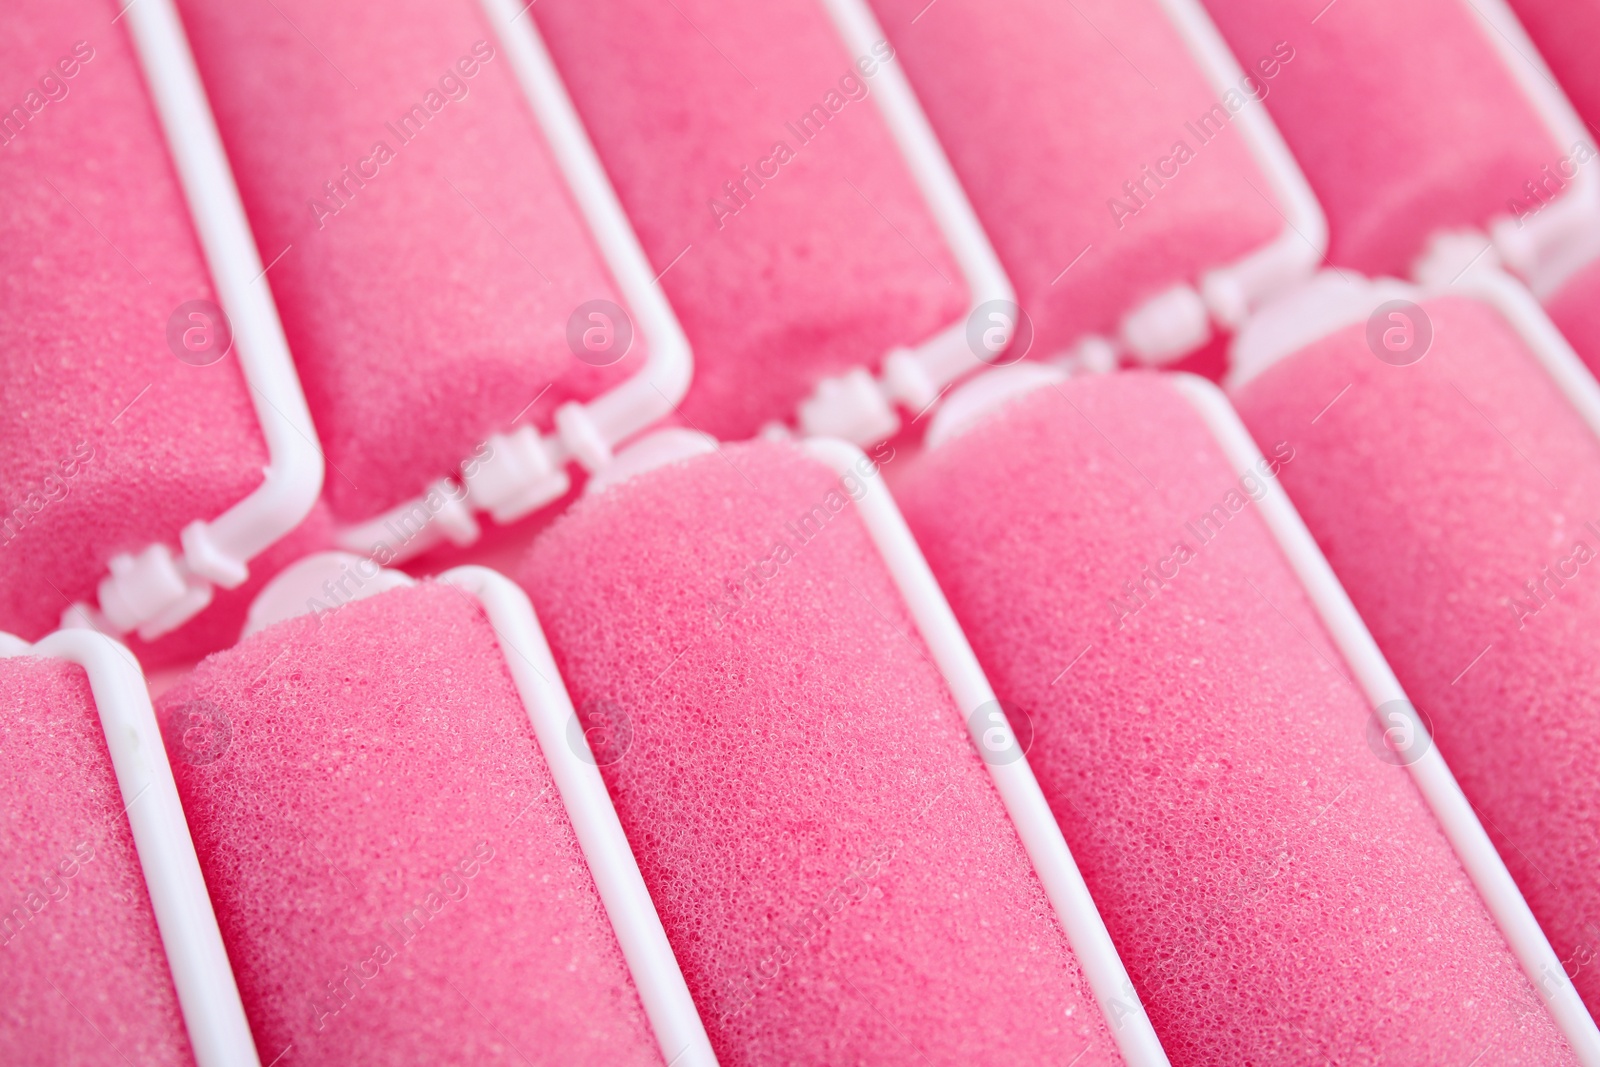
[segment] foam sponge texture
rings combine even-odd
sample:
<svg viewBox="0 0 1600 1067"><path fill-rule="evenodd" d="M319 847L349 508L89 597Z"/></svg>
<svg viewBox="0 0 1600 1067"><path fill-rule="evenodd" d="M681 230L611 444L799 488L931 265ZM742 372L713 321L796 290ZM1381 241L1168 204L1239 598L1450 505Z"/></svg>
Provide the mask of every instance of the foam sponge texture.
<svg viewBox="0 0 1600 1067"><path fill-rule="evenodd" d="M862 491L788 445L763 441L660 468L582 501L535 542L524 574L574 699L628 725L629 744L612 744L602 771L723 1067L754 1065L1120 1063L1046 897L944 684L849 498Z"/></svg>
<svg viewBox="0 0 1600 1067"><path fill-rule="evenodd" d="M1119 318L1147 297L1232 260L1273 239L1284 225L1233 121L1247 97L1239 91L1225 98L1209 86L1155 0L1091 0L1071 6L1039 0L996 5L977 0L944 0L932 7L918 0L874 0L876 8L947 151L1035 326L1035 343L1044 355L1091 331L1114 334ZM1274 77L1286 68L1269 54ZM1253 82L1270 94L1272 77Z"/></svg>
<svg viewBox="0 0 1600 1067"><path fill-rule="evenodd" d="M769 420L788 419L821 378L861 365L876 366L893 346L918 344L964 314L965 286L876 108L876 79L891 50L886 43L861 57L849 55L823 6L811 0L773 0L756 5L732 0L545 0L532 10L596 146L694 346L697 374L682 412L695 426L722 438L747 438Z"/></svg>
<svg viewBox="0 0 1600 1067"><path fill-rule="evenodd" d="M1031 394L919 460L901 489L908 517L998 693L1031 721L1035 739L1029 757L1174 1065L1255 1064L1315 1067L1330 1063L1467 1063L1492 1044L1495 1063L1533 1065L1573 1061L1405 770L1379 758L1366 740L1370 712L1253 505L1274 465L1291 471L1303 460L1288 446L1244 480L1231 469L1197 414L1166 380L1142 374L1078 380Z"/></svg>
<svg viewBox="0 0 1600 1067"><path fill-rule="evenodd" d="M1600 976L1586 963L1600 947L1600 730L1600 664L1593 651L1600 604L1600 445L1498 314L1485 305L1455 298L1425 302L1436 334L1422 361L1399 369L1373 359L1359 326L1347 328L1288 357L1236 392L1239 410L1259 440L1290 440L1298 453L1283 482L1412 699L1432 720L1440 748L1592 1012L1600 1009ZM1315 423L1318 410L1348 389Z"/></svg>
<svg viewBox="0 0 1600 1067"><path fill-rule="evenodd" d="M474 0L403 0L374 7L305 0L181 0L180 7L262 253L288 336L328 460L327 496L341 518L364 518L420 493L434 480L451 474L489 434L544 416L566 398L587 397L636 367L645 346L640 339L626 359L603 370L577 358L568 343L568 320L589 300L618 300L494 34Z"/></svg>
<svg viewBox="0 0 1600 1067"><path fill-rule="evenodd" d="M258 1047L266 1061L292 1044L296 1061L309 1064L476 1063L534 1057L541 1063L659 1064L661 1060L612 931L492 631L478 605L453 588L432 584L392 591L324 614L287 620L210 659L163 697L158 709L183 801Z"/></svg>
<svg viewBox="0 0 1600 1067"><path fill-rule="evenodd" d="M1284 46L1295 56L1267 99L1268 108L1328 216L1331 262L1368 272L1406 275L1430 235L1442 229L1485 226L1492 217L1510 212L1509 200L1525 198L1524 182L1542 178L1542 167L1560 155L1470 6L1462 0L1422 0L1401 4L1372 0L1204 0L1233 51L1246 66Z"/></svg>
<svg viewBox="0 0 1600 1067"><path fill-rule="evenodd" d="M0 168L0 272L4 293L0 327L0 540L0 628L34 640L53 629L72 600L93 601L111 556L160 541L175 545L182 526L220 514L261 484L266 448L234 354L202 367L180 361L168 344L168 322L183 302L216 299L179 184L123 22L111 23L120 6L107 0L21 0L9 7L0 52L4 166Z"/></svg>
<svg viewBox="0 0 1600 1067"><path fill-rule="evenodd" d="M0 1059L17 1067L133 1063L180 1067L194 1061L97 711L83 668L53 659L0 658L0 765L8 785L0 812L0 852L6 862L0 923L6 963L0 970Z"/></svg>
<svg viewBox="0 0 1600 1067"><path fill-rule="evenodd" d="M1545 310L1578 354L1592 371L1600 372L1600 297L1600 258L1571 275L1545 302Z"/></svg>
<svg viewBox="0 0 1600 1067"><path fill-rule="evenodd" d="M1562 88L1590 128L1600 124L1600 71L1592 61L1592 49L1585 44L1600 37L1600 4L1592 0L1510 0L1510 5L1537 47L1541 56L1559 80Z"/></svg>

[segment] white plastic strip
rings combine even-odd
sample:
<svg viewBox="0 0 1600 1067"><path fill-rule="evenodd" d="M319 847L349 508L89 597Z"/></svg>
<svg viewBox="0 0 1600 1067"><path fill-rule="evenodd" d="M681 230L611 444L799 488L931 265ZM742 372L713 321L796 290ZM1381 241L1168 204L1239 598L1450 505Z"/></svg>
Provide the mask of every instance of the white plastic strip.
<svg viewBox="0 0 1600 1067"><path fill-rule="evenodd" d="M1199 0L1158 0L1217 94L1235 92L1245 96L1245 105L1236 116L1236 124L1254 162L1262 170L1286 224L1278 239L1235 262L1209 271L1201 281L1202 292L1213 315L1225 326L1235 329L1262 300L1310 275L1322 263L1328 248L1328 229L1324 213L1300 167L1270 117L1264 102L1243 90L1245 73Z"/></svg>
<svg viewBox="0 0 1600 1067"><path fill-rule="evenodd" d="M87 673L188 1034L198 1067L259 1067L259 1061L179 799L144 678L129 651L111 638L86 629L57 631L31 647L10 635L0 635L0 657L33 656L65 660L81 665Z"/></svg>
<svg viewBox="0 0 1600 1067"><path fill-rule="evenodd" d="M1430 744L1408 769L1525 972L1584 1067L1600 1067L1600 1034L1562 965L1435 745ZM1259 512L1307 592L1335 644L1371 705L1410 709L1405 692L1281 485L1267 478L1265 495L1258 502ZM1173 376L1176 387L1196 407L1237 472L1259 470L1264 458L1227 398L1210 382L1187 374ZM1426 737L1426 728L1419 718L1405 711L1415 738Z"/></svg>
<svg viewBox="0 0 1600 1067"><path fill-rule="evenodd" d="M1001 301L1016 315L1016 292L918 101L899 62L882 63L874 80L876 104L967 284L969 299L969 314L907 353L890 354L878 387L884 399L918 412L934 401L944 386L988 365L969 345L967 319L985 305ZM822 0L852 56L871 55L875 45L888 39L865 0ZM859 425L862 431L848 435L862 445L892 435L899 421L872 426L872 419L853 420L846 414L839 426L829 426L840 417L825 410L831 393L839 389L825 384L802 410L799 422L806 432L839 432Z"/></svg>
<svg viewBox="0 0 1600 1067"><path fill-rule="evenodd" d="M463 566L442 574L435 580L453 586L480 603L494 632L601 898L666 1063L678 1067L716 1067L717 1060L594 759L583 759L569 742L568 725L576 713L526 593L500 573L478 566ZM349 574L359 581L351 601L413 582L398 572L381 569L369 560L335 552L310 555L284 571L263 589L250 613L252 631L310 611L313 599L327 595L322 582Z"/></svg>
<svg viewBox="0 0 1600 1067"><path fill-rule="evenodd" d="M472 510L487 510L497 522L510 522L558 499L569 489L568 464L576 462L592 473L609 464L614 449L671 412L687 393L692 374L691 346L657 279L591 143L526 5L513 0L481 0L481 5L508 58L514 74L595 243L647 345L645 363L635 375L587 403L569 402L557 411L555 434L542 437L530 427L490 438L487 459L464 460L461 470L477 470L458 481L446 476L425 496L398 504L376 518L340 532L342 546L392 562L408 559L445 539L461 545L473 543L481 532Z"/></svg>
<svg viewBox="0 0 1600 1067"><path fill-rule="evenodd" d="M677 1067L717 1067L709 1040L595 762L582 759L568 742L567 724L576 714L529 601L521 589L505 577L484 567L469 566L446 571L438 580L463 590L481 603L497 637L588 864L666 1062Z"/></svg>
<svg viewBox="0 0 1600 1067"><path fill-rule="evenodd" d="M1025 756L1009 764L987 763L998 792L1029 855L1128 1067L1165 1067L1169 1062ZM862 518L959 708L969 711L995 701L995 694L882 479L867 479L865 494L856 502ZM859 450L841 441L811 439L803 445L807 453L842 474L858 474L866 458Z"/></svg>
<svg viewBox="0 0 1600 1067"><path fill-rule="evenodd" d="M693 367L689 344L586 133L526 5L515 0L482 0L483 6L507 53L513 68L592 235L648 345L648 360L637 376L582 406L586 418L612 448L630 438L670 412L687 392Z"/></svg>
<svg viewBox="0 0 1600 1067"><path fill-rule="evenodd" d="M1458 292L1477 297L1495 307L1513 327L1549 376L1595 434L1600 438L1600 384L1528 289L1514 278L1497 269L1472 267L1453 284L1444 288L1442 292Z"/></svg>
<svg viewBox="0 0 1600 1067"><path fill-rule="evenodd" d="M320 494L324 472L323 459L254 240L183 30L171 0L137 0L124 12L222 308L230 321L236 352L270 456L262 484L247 497L211 521L196 520L182 531L183 557L179 565L166 550L134 557L145 569L123 567L102 585L102 607L113 630L138 629L147 640L176 627L209 603L212 584L233 589L248 578L248 562L301 523Z"/></svg>
<svg viewBox="0 0 1600 1067"><path fill-rule="evenodd" d="M1491 227L1499 253L1537 290L1548 295L1576 265L1566 251L1600 228L1600 174L1592 167L1580 165L1566 188L1551 205L1521 224L1509 217L1496 220ZM1594 150L1596 141L1566 96L1506 0L1462 0L1504 62L1507 69L1542 120L1561 153L1570 155L1580 143Z"/></svg>

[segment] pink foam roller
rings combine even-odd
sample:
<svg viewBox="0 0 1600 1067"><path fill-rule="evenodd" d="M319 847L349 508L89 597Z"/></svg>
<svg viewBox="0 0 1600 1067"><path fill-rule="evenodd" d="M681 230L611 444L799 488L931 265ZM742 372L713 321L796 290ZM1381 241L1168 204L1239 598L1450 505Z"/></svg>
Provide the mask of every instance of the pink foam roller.
<svg viewBox="0 0 1600 1067"><path fill-rule="evenodd" d="M822 5L813 0L776 0L756 5L720 0L686 0L672 4L626 0L549 0L531 9L622 201L695 349L695 379L681 412L693 426L721 437L747 437L771 420L788 420L821 379L858 366L876 366L894 346L914 346L961 318L968 302L964 283L876 108L874 81L892 51L886 43L863 56L850 55Z"/></svg>
<svg viewBox="0 0 1600 1067"><path fill-rule="evenodd" d="M169 340L169 324L183 303L217 299L125 23L113 23L120 5L104 0L23 0L10 8L0 50L0 273L5 278L0 341L0 537L0 628L33 639L50 631L73 601L93 602L110 557L161 542L175 544L180 530L195 519L212 519L251 493L261 482L267 451L234 353L202 366L180 358Z"/></svg>
<svg viewBox="0 0 1600 1067"><path fill-rule="evenodd" d="M292 1048L293 1062L312 1064L405 1064L518 1060L555 1063L659 1064L661 1059L612 931L492 629L478 606L455 588L427 585L382 593L323 614L286 620L207 660L160 701L158 712L196 845L263 1062Z"/></svg>
<svg viewBox="0 0 1600 1067"><path fill-rule="evenodd" d="M1571 275L1545 302L1545 310L1578 354L1592 371L1600 372L1600 298L1600 258Z"/></svg>
<svg viewBox="0 0 1600 1067"><path fill-rule="evenodd" d="M629 723L630 744L601 768L723 1067L772 1064L1121 1063L1048 901L955 706L838 475L785 444L738 445L649 472L583 500L536 541L524 574L573 697Z"/></svg>
<svg viewBox="0 0 1600 1067"><path fill-rule="evenodd" d="M1406 771L1368 745L1370 710L1253 505L1274 467L1293 471L1303 460L1293 445L1265 448L1271 462L1241 481L1189 402L1160 377L1132 375L1076 380L1032 393L925 455L900 487L907 515L999 695L1033 723L1031 761L1174 1065L1469 1062L1491 1044L1496 1064L1574 1063Z"/></svg>
<svg viewBox="0 0 1600 1067"><path fill-rule="evenodd" d="M1487 226L1492 217L1509 213L1508 201L1526 197L1525 182L1538 181L1562 153L1515 82L1470 4L1461 0L1417 0L1407 3L1354 0L1204 0L1235 54L1246 62L1286 45L1296 55L1266 101L1269 110L1327 213L1330 230L1329 262L1371 273L1407 275L1430 235L1444 229Z"/></svg>
<svg viewBox="0 0 1600 1067"><path fill-rule="evenodd" d="M489 435L547 416L562 400L589 397L633 370L642 358L642 340L623 361L602 368L577 358L568 341L568 321L583 303L618 299L492 30L474 0L408 0L376 7L307 0L179 0L181 10L255 232L327 458L328 499L341 519L363 519L417 495L458 468Z"/></svg>
<svg viewBox="0 0 1600 1067"><path fill-rule="evenodd" d="M1119 319L1149 297L1263 246L1284 229L1268 184L1249 156L1230 109L1209 85L1157 2L1104 0L1066 5L1033 0L996 6L976 0L875 0L874 5L1033 323L1038 354L1049 355L1088 332L1115 334ZM1272 74L1238 87L1270 95L1278 77L1290 69L1270 48L1264 57Z"/></svg>
<svg viewBox="0 0 1600 1067"><path fill-rule="evenodd" d="M8 788L0 813L0 855L5 856L4 903L0 921L6 961L0 975L0 1060L18 1067L130 1063L183 1067L194 1060L97 711L83 668L59 661L22 657L0 659L0 762Z"/></svg>
<svg viewBox="0 0 1600 1067"><path fill-rule="evenodd" d="M1600 444L1496 310L1463 298L1437 298L1421 304L1432 325L1433 343L1419 362L1397 367L1375 359L1365 339L1366 323L1349 326L1292 354L1234 391L1240 411L1258 440L1289 440L1297 452L1282 480L1414 702L1432 721L1439 746L1592 1012L1600 1007L1600 983L1592 961L1600 950L1600 719L1593 713L1600 677L1593 636L1600 619L1600 583L1588 562L1600 548Z"/></svg>
<svg viewBox="0 0 1600 1067"><path fill-rule="evenodd" d="M1560 83L1561 87L1592 131L1600 121L1600 70L1593 62L1593 42L1600 37L1600 4L1592 0L1509 0L1509 4Z"/></svg>

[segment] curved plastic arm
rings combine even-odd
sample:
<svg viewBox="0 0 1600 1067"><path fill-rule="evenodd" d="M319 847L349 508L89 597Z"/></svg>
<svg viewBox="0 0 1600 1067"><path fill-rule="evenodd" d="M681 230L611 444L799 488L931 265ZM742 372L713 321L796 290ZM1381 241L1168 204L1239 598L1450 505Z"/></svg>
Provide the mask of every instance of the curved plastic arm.
<svg viewBox="0 0 1600 1067"><path fill-rule="evenodd" d="M1169 1062L1025 756L1006 764L986 762L1000 796L1041 881L1128 1067L1166 1067ZM995 694L888 490L879 478L863 479L868 490L856 503L863 520L958 707L968 712L995 701ZM842 441L812 439L803 446L810 455L840 473L860 474L865 454Z"/></svg>
<svg viewBox="0 0 1600 1067"><path fill-rule="evenodd" d="M140 0L126 8L127 19L223 309L230 319L238 355L270 456L263 482L251 495L210 522L196 523L184 531L185 559L193 573L231 589L248 577L247 562L299 524L309 513L322 489L324 461L254 240L180 21L170 0Z"/></svg>
<svg viewBox="0 0 1600 1067"><path fill-rule="evenodd" d="M84 667L98 711L146 885L198 1067L259 1067L259 1060L188 829L144 679L130 652L112 638L87 629L57 631L31 647L8 635L0 635L0 656L29 655L70 661Z"/></svg>
<svg viewBox="0 0 1600 1067"><path fill-rule="evenodd" d="M1314 272L1326 256L1329 235L1326 218L1304 174L1260 100L1250 98L1235 119L1250 154L1267 179L1286 224L1278 239L1231 264L1208 272L1200 284L1208 306L1221 323L1235 329L1257 304ZM1158 0L1216 92L1239 91L1246 75L1199 0Z"/></svg>
<svg viewBox="0 0 1600 1067"><path fill-rule="evenodd" d="M1435 744L1407 768L1528 977L1584 1067L1600 1067L1600 1033L1495 848ZM1274 479L1265 479L1266 492L1256 506L1303 585L1341 655L1350 666L1363 693L1374 708L1395 702L1411 708L1402 686L1283 489ZM1264 459L1227 398L1210 382L1187 374L1174 376L1178 388L1199 411L1237 471L1257 470ZM1415 738L1428 732L1419 717L1409 715Z"/></svg>

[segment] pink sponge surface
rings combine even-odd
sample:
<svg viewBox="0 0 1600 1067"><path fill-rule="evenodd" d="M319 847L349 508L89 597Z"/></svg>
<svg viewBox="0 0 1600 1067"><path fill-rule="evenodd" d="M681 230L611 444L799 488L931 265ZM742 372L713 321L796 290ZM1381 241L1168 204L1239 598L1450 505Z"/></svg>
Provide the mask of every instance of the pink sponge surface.
<svg viewBox="0 0 1600 1067"><path fill-rule="evenodd" d="M1510 5L1532 39L1542 57L1555 74L1562 88L1592 131L1600 122L1600 68L1593 63L1593 42L1600 37L1600 3L1595 0L1510 0Z"/></svg>
<svg viewBox="0 0 1600 1067"><path fill-rule="evenodd" d="M1048 354L1089 331L1114 332L1118 319L1144 299L1271 241L1285 226L1233 122L1247 98L1244 85L1227 97L1211 89L1155 0L1087 0L1071 5L1035 0L997 5L979 0L875 0L875 6L936 129L1034 324L1040 354ZM1269 94L1284 68L1268 51L1273 78L1258 77L1247 91Z"/></svg>
<svg viewBox="0 0 1600 1067"><path fill-rule="evenodd" d="M1600 445L1494 310L1460 298L1425 302L1435 330L1432 348L1420 362L1399 369L1380 362L1366 349L1362 325L1345 329L1291 356L1237 392L1237 404L1258 440L1289 440L1298 454L1282 479L1411 697L1434 723L1438 744L1589 1006L1600 1011L1600 977L1593 965L1600 941L1600 720L1600 661L1593 652L1600 605ZM1319 419L1318 411L1348 389Z"/></svg>
<svg viewBox="0 0 1600 1067"><path fill-rule="evenodd" d="M788 419L820 379L858 365L876 365L893 346L917 344L964 315L967 299L964 283L896 148L872 98L888 46L860 57L848 53L822 5L812 0L771 0L757 4L725 0L545 0L532 9L575 103L695 348L696 375L682 414L697 427L722 438L747 438L769 420Z"/></svg>
<svg viewBox="0 0 1600 1067"><path fill-rule="evenodd" d="M1329 218L1331 262L1371 273L1407 274L1430 234L1445 228L1480 227L1528 196L1523 183L1541 179L1543 166L1561 155L1508 71L1470 4L1459 0L1414 0L1406 3L1354 0L1204 0L1235 54L1247 63L1286 42L1296 55L1267 100L1268 108Z"/></svg>
<svg viewBox="0 0 1600 1067"><path fill-rule="evenodd" d="M525 576L573 698L628 724L630 744L615 747L602 770L722 1065L1120 1063L1119 1057L963 721L836 475L784 444L760 442L658 469L583 501L542 535L529 556Z"/></svg>
<svg viewBox="0 0 1600 1067"><path fill-rule="evenodd" d="M1001 699L1021 708L1036 732L1030 759L1174 1065L1467 1064L1490 1047L1495 1064L1547 1065L1574 1062L1404 769L1378 759L1366 740L1370 712L1250 500L1264 485L1260 471L1241 483L1194 410L1164 379L1142 374L1078 380L1032 394L919 460L900 489L907 516ZM1287 449L1277 456L1286 477L1306 460Z"/></svg>
<svg viewBox="0 0 1600 1067"><path fill-rule="evenodd" d="M0 659L0 769L7 787L0 809L0 855L5 857L0 935L6 963L0 969L0 1060L15 1067L48 1067L132 1063L180 1067L194 1062L89 682L82 668L51 659Z"/></svg>
<svg viewBox="0 0 1600 1067"><path fill-rule="evenodd" d="M638 337L627 359L603 370L577 359L567 339L569 317L588 300L618 300L492 31L474 0L403 0L377 5L327 3L322 0L181 0L179 5L256 235L329 464L327 496L341 518L364 518L421 492L434 480L451 474L488 435L546 415L565 399L590 396L637 367L645 347Z"/></svg>
<svg viewBox="0 0 1600 1067"><path fill-rule="evenodd" d="M423 585L356 602L328 614L285 621L208 660L160 701L158 712L195 842L264 1063L292 1046L293 1062L309 1064L487 1063L660 1064L660 1058L614 937L491 628L477 605L449 586Z"/></svg>
<svg viewBox="0 0 1600 1067"><path fill-rule="evenodd" d="M70 601L91 600L111 556L159 541L176 544L179 530L193 520L214 518L260 485L267 454L235 355L202 367L179 361L167 343L168 320L184 301L215 299L184 199L123 22L112 24L120 6L107 0L20 0L8 7L6 31L0 39L0 262L4 307L0 321L0 534L0 628L34 639L53 629Z"/></svg>
<svg viewBox="0 0 1600 1067"><path fill-rule="evenodd" d="M1545 303L1546 312L1591 370L1600 373L1600 258L1567 280Z"/></svg>

